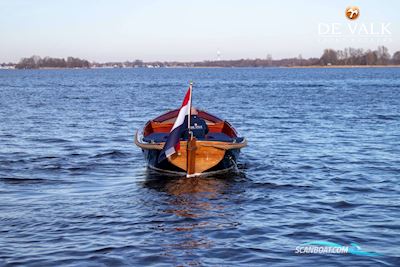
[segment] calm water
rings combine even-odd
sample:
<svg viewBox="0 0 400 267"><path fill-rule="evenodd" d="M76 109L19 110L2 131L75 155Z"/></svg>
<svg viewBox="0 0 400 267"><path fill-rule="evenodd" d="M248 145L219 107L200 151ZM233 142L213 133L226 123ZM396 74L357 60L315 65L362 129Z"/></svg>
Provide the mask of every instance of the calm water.
<svg viewBox="0 0 400 267"><path fill-rule="evenodd" d="M77 70L0 71L0 266L268 266L400 266L400 69L377 69L135 69ZM195 81L193 104L230 121L249 141L249 146L242 151L238 173L223 177L172 179L147 171L141 151L133 144L133 133L149 119L165 111L179 106L190 79ZM295 253L296 246L312 240L324 240L346 245L357 242L364 250L383 254L378 257L351 255L300 255Z"/></svg>

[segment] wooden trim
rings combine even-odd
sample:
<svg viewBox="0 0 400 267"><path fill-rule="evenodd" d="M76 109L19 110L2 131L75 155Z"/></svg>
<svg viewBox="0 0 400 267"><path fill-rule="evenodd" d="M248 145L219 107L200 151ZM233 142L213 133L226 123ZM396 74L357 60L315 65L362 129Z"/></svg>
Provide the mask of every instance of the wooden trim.
<svg viewBox="0 0 400 267"><path fill-rule="evenodd" d="M216 122L218 123L208 124L207 124L210 133L213 132L218 132L216 133L222 132L222 130L224 126L224 122Z"/></svg>
<svg viewBox="0 0 400 267"><path fill-rule="evenodd" d="M224 124L222 129L221 132L226 134L231 137L237 137L237 133L236 131L228 121L224 121Z"/></svg>
<svg viewBox="0 0 400 267"><path fill-rule="evenodd" d="M196 165L196 149L197 151L196 143L196 139L194 136L187 144L187 175L190 175L195 173Z"/></svg>
<svg viewBox="0 0 400 267"><path fill-rule="evenodd" d="M151 122L152 129L154 133L169 133L171 129L172 128L174 123L167 123Z"/></svg>
<svg viewBox="0 0 400 267"><path fill-rule="evenodd" d="M148 143L143 143L138 140L138 131L136 131L135 136L134 143L139 147L142 149L147 149L147 150L151 149L162 150L164 146L165 143L164 142L160 143L156 143L152 144Z"/></svg>
<svg viewBox="0 0 400 267"><path fill-rule="evenodd" d="M247 139L244 139L244 141L240 143L230 143L226 142L210 141L206 141L198 140L197 139L196 144L206 147L212 147L224 150L239 149L243 148L243 147L247 146ZM136 131L135 136L134 143L139 147L143 149L151 149L162 150L164 146L165 142L150 144L152 143L143 143L138 140L138 131ZM186 141L181 141L181 146L183 142L186 144Z"/></svg>
<svg viewBox="0 0 400 267"><path fill-rule="evenodd" d="M215 141L213 142L207 142L207 141L202 143L202 146L208 147L212 147L224 150L239 149L240 149L247 146L247 141L245 138L244 141L240 143L228 143ZM206 144L209 143L211 144Z"/></svg>

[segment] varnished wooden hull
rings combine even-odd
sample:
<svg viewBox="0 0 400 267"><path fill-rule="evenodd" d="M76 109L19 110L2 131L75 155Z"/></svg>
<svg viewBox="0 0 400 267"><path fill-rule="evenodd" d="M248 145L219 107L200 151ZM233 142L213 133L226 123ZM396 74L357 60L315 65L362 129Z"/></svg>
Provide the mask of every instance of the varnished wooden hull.
<svg viewBox="0 0 400 267"><path fill-rule="evenodd" d="M158 171L163 171L167 173L178 175L186 175L186 168L181 168L177 166L170 161L169 160L165 160L159 163L158 158L161 150L153 149L143 149L144 156L146 160L149 167ZM223 172L232 170L236 168L236 162L240 152L240 149L233 149L231 150L224 151L223 155L221 159L218 163L211 167L201 172L196 172L195 175L205 175L215 173Z"/></svg>

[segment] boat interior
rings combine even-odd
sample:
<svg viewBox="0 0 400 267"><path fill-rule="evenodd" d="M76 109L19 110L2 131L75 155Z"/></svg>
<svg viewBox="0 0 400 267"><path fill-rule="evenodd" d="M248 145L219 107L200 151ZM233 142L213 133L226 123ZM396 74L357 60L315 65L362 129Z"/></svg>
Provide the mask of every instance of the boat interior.
<svg viewBox="0 0 400 267"><path fill-rule="evenodd" d="M206 123L209 129L209 131L204 138L198 138L198 140L213 141L239 143L243 141L243 137L238 137L235 129L226 121L222 120L215 116L202 110L198 110L197 116L203 119ZM156 143L165 142L174 123L179 111L180 110L176 109L168 112L154 119L147 122L144 128L143 133L143 141L150 143ZM183 137L182 140L186 140Z"/></svg>

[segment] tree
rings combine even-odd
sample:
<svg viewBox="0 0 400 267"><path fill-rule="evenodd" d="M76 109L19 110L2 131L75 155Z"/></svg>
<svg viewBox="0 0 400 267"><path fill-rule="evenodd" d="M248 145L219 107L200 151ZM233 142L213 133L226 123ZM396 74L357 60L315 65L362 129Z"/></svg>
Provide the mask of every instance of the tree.
<svg viewBox="0 0 400 267"><path fill-rule="evenodd" d="M395 64L400 64L400 51L398 51L394 53L392 57L392 63Z"/></svg>
<svg viewBox="0 0 400 267"><path fill-rule="evenodd" d="M39 61L41 60L40 57L36 56L33 56L29 58L22 58L18 64L17 63L16 68L21 69L35 69L39 68Z"/></svg>
<svg viewBox="0 0 400 267"><path fill-rule="evenodd" d="M390 55L387 48L384 46L379 46L378 49L377 54L378 52L378 64L382 65L386 65L388 64L390 59Z"/></svg>
<svg viewBox="0 0 400 267"><path fill-rule="evenodd" d="M320 59L320 64L324 65L328 65L330 64L334 65L337 64L337 54L335 50L333 49L325 49L323 54Z"/></svg>
<svg viewBox="0 0 400 267"><path fill-rule="evenodd" d="M24 58L20 60L20 61L16 66L16 68L22 69L26 69L49 68L67 68L65 67L74 68L89 68L90 64L87 60L83 60L78 58L68 57L66 61L64 58L55 58L47 57L43 58L43 59L37 56L33 56L29 58Z"/></svg>
<svg viewBox="0 0 400 267"><path fill-rule="evenodd" d="M367 50L365 54L365 64L368 65L376 65L377 63L378 56L376 51Z"/></svg>
<svg viewBox="0 0 400 267"><path fill-rule="evenodd" d="M90 63L86 60L84 60L77 58L72 57L68 57L66 63L66 67L71 68L88 68L90 67Z"/></svg>

